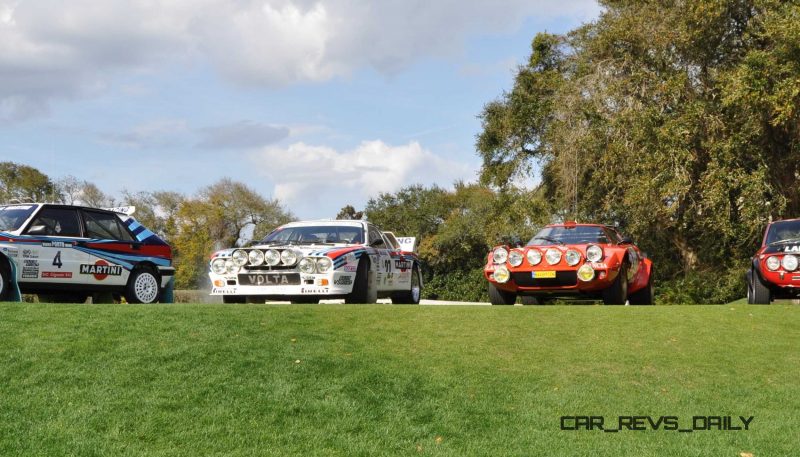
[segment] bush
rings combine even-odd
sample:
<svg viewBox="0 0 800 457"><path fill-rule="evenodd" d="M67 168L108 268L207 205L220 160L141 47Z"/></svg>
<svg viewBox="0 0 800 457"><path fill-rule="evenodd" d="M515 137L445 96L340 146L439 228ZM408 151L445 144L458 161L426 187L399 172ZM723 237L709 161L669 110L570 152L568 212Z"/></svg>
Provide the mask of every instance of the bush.
<svg viewBox="0 0 800 457"><path fill-rule="evenodd" d="M488 301L487 287L487 282L483 275L483 268L479 268L465 271L454 271L447 273L440 273L438 274L430 273L431 276L425 281L422 293L423 298L441 300L479 302L484 302Z"/></svg>

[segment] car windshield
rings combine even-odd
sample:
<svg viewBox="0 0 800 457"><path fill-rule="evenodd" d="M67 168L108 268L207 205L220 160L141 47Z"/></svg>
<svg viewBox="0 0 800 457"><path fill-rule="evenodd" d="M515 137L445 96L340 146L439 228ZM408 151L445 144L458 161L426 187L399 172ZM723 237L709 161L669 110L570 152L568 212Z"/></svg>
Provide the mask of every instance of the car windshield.
<svg viewBox="0 0 800 457"><path fill-rule="evenodd" d="M320 225L318 226L295 226L278 228L263 239L261 243L274 244L284 243L291 244L332 244L336 243L357 244L363 244L363 228L358 226L348 225Z"/></svg>
<svg viewBox="0 0 800 457"><path fill-rule="evenodd" d="M14 205L10 206L0 206L0 231L13 231L19 229L22 225L36 209L36 205Z"/></svg>
<svg viewBox="0 0 800 457"><path fill-rule="evenodd" d="M791 221L781 221L773 223L770 227L766 239L766 244L771 244L786 241L800 241L800 220L795 220Z"/></svg>
<svg viewBox="0 0 800 457"><path fill-rule="evenodd" d="M546 227L538 232L528 243L528 246L560 244L576 244L599 243L609 243L606 232L601 227L587 226L576 226L572 227L559 226L555 227Z"/></svg>

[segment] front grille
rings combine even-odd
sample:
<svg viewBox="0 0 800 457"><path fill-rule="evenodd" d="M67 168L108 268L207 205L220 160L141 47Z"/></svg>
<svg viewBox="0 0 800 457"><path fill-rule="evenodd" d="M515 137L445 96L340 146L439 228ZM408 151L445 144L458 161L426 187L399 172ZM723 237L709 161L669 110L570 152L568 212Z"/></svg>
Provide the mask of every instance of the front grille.
<svg viewBox="0 0 800 457"><path fill-rule="evenodd" d="M533 278L531 272L516 272L512 273L512 278L517 285L523 287L556 287L575 286L577 283L577 272L573 270L574 271L556 271L556 278Z"/></svg>

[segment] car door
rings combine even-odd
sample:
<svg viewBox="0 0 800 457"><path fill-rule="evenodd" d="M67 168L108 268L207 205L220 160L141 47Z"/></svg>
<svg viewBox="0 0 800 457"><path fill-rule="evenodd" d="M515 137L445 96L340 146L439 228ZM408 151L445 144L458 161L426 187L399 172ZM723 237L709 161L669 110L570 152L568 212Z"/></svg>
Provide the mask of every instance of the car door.
<svg viewBox="0 0 800 457"><path fill-rule="evenodd" d="M80 273L88 283L101 286L124 286L127 282L131 270L124 268L135 263L131 258L133 253L140 249L140 243L130 233L116 214L102 211L83 209L82 214L87 236L90 240L87 244L88 261L80 267Z"/></svg>
<svg viewBox="0 0 800 457"><path fill-rule="evenodd" d="M20 278L21 282L28 282L54 284L82 284L79 272L80 265L88 259L87 254L75 248L86 241L77 209L66 207L53 207L45 206L37 213L23 233L36 242L26 244L21 253L21 267Z"/></svg>
<svg viewBox="0 0 800 457"><path fill-rule="evenodd" d="M368 237L369 243L377 252L377 262L378 270L376 275L377 291L394 290L396 281L394 267L391 255L391 247L383 236L381 232L377 230L374 226L370 225L368 229Z"/></svg>

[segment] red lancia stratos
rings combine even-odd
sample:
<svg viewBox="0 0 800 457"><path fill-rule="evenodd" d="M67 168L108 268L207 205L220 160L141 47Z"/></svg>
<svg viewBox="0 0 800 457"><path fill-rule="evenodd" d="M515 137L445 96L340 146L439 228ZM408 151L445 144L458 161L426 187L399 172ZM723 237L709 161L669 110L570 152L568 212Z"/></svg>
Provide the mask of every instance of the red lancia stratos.
<svg viewBox="0 0 800 457"><path fill-rule="evenodd" d="M773 299L787 299L800 297L800 272L798 268L798 260L800 256L800 219L774 221L767 226L761 247L753 257L751 267L746 276L748 297L748 304L770 304Z"/></svg>
<svg viewBox="0 0 800 457"><path fill-rule="evenodd" d="M569 222L562 224L552 224L543 228L523 247L497 246L489 254L483 274L489 282L488 288L491 304L496 305L511 305L520 297L523 304L543 304L552 299L564 297L591 299L602 299L605 304L653 304L652 263L629 238L621 236L615 228L603 225Z"/></svg>

